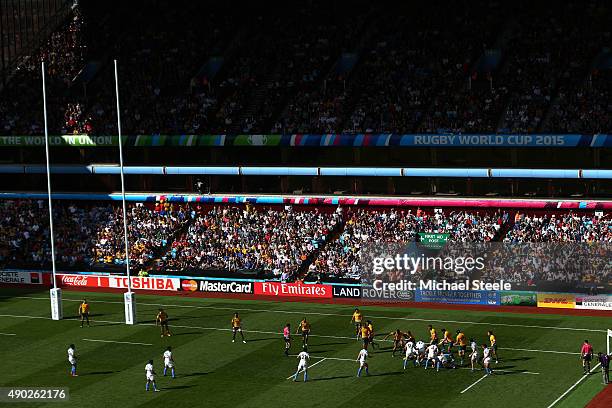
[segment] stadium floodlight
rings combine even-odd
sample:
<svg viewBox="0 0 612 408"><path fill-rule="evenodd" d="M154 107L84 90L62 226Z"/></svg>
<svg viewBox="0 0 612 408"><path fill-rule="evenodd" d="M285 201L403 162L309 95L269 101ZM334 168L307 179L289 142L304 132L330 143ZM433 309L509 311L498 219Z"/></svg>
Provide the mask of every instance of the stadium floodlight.
<svg viewBox="0 0 612 408"><path fill-rule="evenodd" d="M61 320L63 317L63 313L61 289L57 287L56 274L56 264L54 242L53 217L51 191L50 162L49 157L49 140L47 114L46 94L45 71L45 64L42 60L41 65L43 101L45 142L46 166L48 196L49 216L50 238L53 288L50 290L51 312L52 320Z"/></svg>
<svg viewBox="0 0 612 408"><path fill-rule="evenodd" d="M128 238L127 215L125 193L124 170L121 126L118 79L117 62L115 58L114 65L116 100L117 118L118 140L120 164L120 171L122 198L124 235L125 251L125 257L128 291L124 295L125 319L125 323L129 325L136 324L135 295L132 291L129 257L129 243Z"/></svg>

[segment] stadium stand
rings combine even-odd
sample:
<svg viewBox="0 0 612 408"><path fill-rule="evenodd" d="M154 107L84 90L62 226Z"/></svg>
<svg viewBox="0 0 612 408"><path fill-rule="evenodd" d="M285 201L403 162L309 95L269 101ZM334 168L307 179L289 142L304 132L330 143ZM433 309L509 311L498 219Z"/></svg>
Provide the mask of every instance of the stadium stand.
<svg viewBox="0 0 612 408"><path fill-rule="evenodd" d="M473 245L488 245L496 254L484 277L506 280L527 285L535 281L588 282L609 282L610 272L605 246L600 251L592 245L612 242L612 224L609 219L580 214L554 211L533 215L517 212L513 220L507 212L498 211L487 213L469 209L437 211L402 208L381 209L303 206L279 208L254 206L203 206L160 202L155 204L131 204L128 208L128 229L132 267L162 274L183 274L186 270L199 275L214 270L230 273L258 271L286 280L306 275L318 280L335 279L357 279L360 275L364 249L387 244L415 242L419 233L448 233L449 250L464 253ZM59 201L55 206L57 262L61 268L95 270L110 269L125 262L121 206ZM50 257L46 203L39 200L5 200L0 207L1 243L0 262L7 267L42 267L48 265Z"/></svg>
<svg viewBox="0 0 612 408"><path fill-rule="evenodd" d="M508 4L481 2L465 7L460 1L447 8L434 1L397 9L368 4L369 13L353 14L345 4L334 5L344 13L329 13L316 1L304 3L296 12L272 5L254 10L254 19L241 17L220 6L187 3L183 8L163 0L133 13L138 4L74 6L68 18L39 49L23 57L21 65L4 90L0 111L2 135L42 133L40 102L39 60L47 61L51 133L111 134L115 132L112 60L100 50L112 48L119 61L125 133L134 134L255 133L453 132L458 133L611 132L609 41L610 35L605 3L594 0L586 2L565 2L563 14L544 3L515 2ZM93 42L89 40L93 32L107 33ZM103 18L88 19L94 12Z"/></svg>

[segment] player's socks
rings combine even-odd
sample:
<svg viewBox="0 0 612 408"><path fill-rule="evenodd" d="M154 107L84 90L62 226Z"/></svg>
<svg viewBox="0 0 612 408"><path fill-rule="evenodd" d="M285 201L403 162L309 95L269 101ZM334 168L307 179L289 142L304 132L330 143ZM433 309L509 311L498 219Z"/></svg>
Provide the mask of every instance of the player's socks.
<svg viewBox="0 0 612 408"><path fill-rule="evenodd" d="M163 376L166 376L167 374L167 367L164 367Z"/></svg>
<svg viewBox="0 0 612 408"><path fill-rule="evenodd" d="M147 381L146 386L146 391L149 391L149 387L150 389L149 384Z"/></svg>
<svg viewBox="0 0 612 408"><path fill-rule="evenodd" d="M366 371L366 375L369 375L369 369L367 366L365 370Z"/></svg>
<svg viewBox="0 0 612 408"><path fill-rule="evenodd" d="M173 379L176 378L175 374L175 370L173 366L171 369L171 375Z"/></svg>
<svg viewBox="0 0 612 408"><path fill-rule="evenodd" d="M304 381L305 383L308 379L308 374L306 370L304 373Z"/></svg>
<svg viewBox="0 0 612 408"><path fill-rule="evenodd" d="M362 370L361 366L358 370L357 375L357 377L360 377Z"/></svg>
<svg viewBox="0 0 612 408"><path fill-rule="evenodd" d="M408 359L404 360L403 364L403 368L405 371L407 364L407 360Z"/></svg>

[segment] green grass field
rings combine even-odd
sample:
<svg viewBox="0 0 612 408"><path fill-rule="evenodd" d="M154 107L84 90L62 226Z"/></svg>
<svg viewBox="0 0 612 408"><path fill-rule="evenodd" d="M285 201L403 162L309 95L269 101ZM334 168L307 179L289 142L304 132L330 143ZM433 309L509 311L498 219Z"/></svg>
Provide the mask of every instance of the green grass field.
<svg viewBox="0 0 612 408"><path fill-rule="evenodd" d="M381 343L382 347L370 354L370 377L355 378L358 365L354 360L361 345L354 338L350 319L352 308L342 305L248 301L137 295L138 326L123 325L123 304L121 294L64 292L64 321L51 321L48 292L31 292L3 288L0 293L0 344L4 362L0 376L0 387L64 386L70 388L70 407L126 407L199 406L222 407L387 407L394 403L411 406L496 407L548 407L582 377L578 351L583 340L588 337L597 351L605 349L606 329L610 324L610 318L399 308L363 307L365 317L373 320L377 334L385 334L397 328L412 331L418 338L427 339L426 325L432 323L436 328L461 329L480 343L485 342L487 330L494 330L500 346L496 375L482 379L483 373L465 369L434 371L410 366L404 372L401 357L391 358L391 342ZM294 328L304 315L312 322L310 382L295 383L286 379L296 370L297 358L283 356L282 328L288 321ZM603 388L598 372L586 378L554 407L582 407ZM171 319L172 337L160 338L159 329L154 326L154 316L159 305L166 307ZM248 343L232 343L229 323L234 310L241 314ZM177 378L162 377L162 353L167 345L172 345L177 367ZM161 393L146 392L144 367L148 359L154 359ZM93 316L92 327L80 328L76 318L79 299L88 298ZM77 346L79 377L71 378L65 350L71 342ZM295 336L292 353L298 354L301 339ZM22 403L15 406L39 406L43 404Z"/></svg>

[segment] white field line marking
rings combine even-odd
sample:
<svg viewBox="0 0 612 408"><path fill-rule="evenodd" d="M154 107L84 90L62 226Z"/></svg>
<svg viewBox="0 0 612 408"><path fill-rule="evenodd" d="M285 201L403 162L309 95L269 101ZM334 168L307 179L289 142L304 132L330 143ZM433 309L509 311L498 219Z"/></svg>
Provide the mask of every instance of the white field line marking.
<svg viewBox="0 0 612 408"><path fill-rule="evenodd" d="M462 391L459 393L461 394L465 393L467 391L484 379L488 376L486 374L466 388Z"/></svg>
<svg viewBox="0 0 612 408"><path fill-rule="evenodd" d="M505 350L522 351L542 353L567 354L572 355L581 353L576 353L563 351L547 350L524 349L500 347L499 350ZM172 327L181 328L205 330L218 331L231 331L231 328L204 327L200 326L176 325L172 325ZM22 318L31 319L40 319L51 320L51 317L37 316L16 315L8 314L0 314L0 317ZM309 337L315 337L336 339L355 340L355 337L351 336L339 336L315 334L310 334ZM243 329L244 333L254 333L261 334L282 335L282 332L251 330ZM94 322L114 324L124 324L124 322L103 320L96 320ZM145 326L155 326L155 323L139 323L136 325ZM62 320L80 321L80 318L66 318ZM393 340L386 340L387 342L391 342ZM331 359L329 356L325 358Z"/></svg>
<svg viewBox="0 0 612 408"><path fill-rule="evenodd" d="M516 348L500 347L499 349L511 350L516 351L539 352L545 352L559 354L580 355L580 353L578 352L555 351L553 350L536 350L530 349Z"/></svg>
<svg viewBox="0 0 612 408"><path fill-rule="evenodd" d="M354 359L347 358L331 357L311 356L311 359L320 359L333 360L353 362L358 362L358 360ZM517 373L531 375L538 375L542 374L538 372L524 371L518 371L499 369L495 369L497 370L492 370L494 371L512 373ZM471 369L470 367L458 367L458 369L468 370L472 370ZM289 356L295 357L298 355L291 355Z"/></svg>
<svg viewBox="0 0 612 408"><path fill-rule="evenodd" d="M328 358L322 358L322 359L309 366L307 369L310 369L320 363L321 363L327 359ZM292 374L292 375L286 378L286 380L287 380L291 379L295 377L295 374ZM298 375L304 372L304 369L303 369L297 373Z"/></svg>
<svg viewBox="0 0 612 408"><path fill-rule="evenodd" d="M16 336L16 334L12 333L0 333L0 336Z"/></svg>
<svg viewBox="0 0 612 408"><path fill-rule="evenodd" d="M463 324L505 327L548 329L574 331L599 332L607 333L607 330L598 329L578 328L551 326L529 325L499 323L446 320L415 318L380 316L369 316L374 319L379 319L426 322ZM194 305L181 305L169 303L147 303L137 302L138 305L149 306L157 306L182 308L205 309L218 310L237 311L258 312L287 314L308 315L329 316L349 317L351 316L339 313L312 312L302 311L292 311L269 309L259 309L235 307L202 306ZM49 300L48 298L32 297L21 296L23 297L0 296L4 298L20 298L24 299ZM97 301L94 303L109 304L123 304L123 302L115 301ZM82 302L82 300L63 298L63 301L76 302Z"/></svg>
<svg viewBox="0 0 612 408"><path fill-rule="evenodd" d="M140 345L151 346L154 344L146 343L135 342L119 341L115 341L96 339L82 339L83 341L96 342L110 343L123 344Z"/></svg>
<svg viewBox="0 0 612 408"><path fill-rule="evenodd" d="M575 388L584 380L590 376L584 374L581 378L568 389L559 397L548 406L547 408L551 408L554 406L573 390ZM595 371L600 365L600 363L597 364L597 365L592 368L591 372Z"/></svg>

